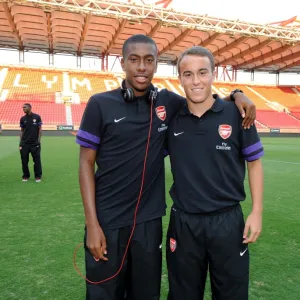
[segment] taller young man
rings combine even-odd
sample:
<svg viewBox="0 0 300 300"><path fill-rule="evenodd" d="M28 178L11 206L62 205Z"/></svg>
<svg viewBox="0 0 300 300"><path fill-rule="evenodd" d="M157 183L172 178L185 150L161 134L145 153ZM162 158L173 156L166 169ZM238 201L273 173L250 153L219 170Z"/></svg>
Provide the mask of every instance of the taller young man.
<svg viewBox="0 0 300 300"><path fill-rule="evenodd" d="M76 140L80 146L80 156L79 179L84 208L86 224L86 277L92 281L101 281L114 275L119 268L131 233L136 205L141 186L145 154L150 122L150 113L153 117L152 126L142 197L137 215L135 231L121 273L114 278L102 284L87 283L86 300L158 300L160 295L162 253L162 217L165 213L164 152L165 137L169 122L185 101L182 97L167 90L161 90L155 98L155 90L151 82L157 68L157 46L151 38L143 35L135 35L126 40L123 46L123 55L122 66L126 76L122 88L92 96L87 105ZM236 99L243 99L247 115L252 114L253 104L239 92ZM248 119L247 127L253 122L253 118ZM94 175L94 164L97 163L97 170Z"/></svg>

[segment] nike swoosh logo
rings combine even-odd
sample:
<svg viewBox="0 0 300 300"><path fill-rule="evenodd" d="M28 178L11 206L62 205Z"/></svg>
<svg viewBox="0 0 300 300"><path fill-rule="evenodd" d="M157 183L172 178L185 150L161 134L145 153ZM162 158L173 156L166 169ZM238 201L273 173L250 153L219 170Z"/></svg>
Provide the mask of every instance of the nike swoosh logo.
<svg viewBox="0 0 300 300"><path fill-rule="evenodd" d="M240 252L240 256L242 256L246 253L247 249L247 248L242 252Z"/></svg>
<svg viewBox="0 0 300 300"><path fill-rule="evenodd" d="M114 121L115 123L119 122L127 117L124 117L119 119L114 119Z"/></svg>
<svg viewBox="0 0 300 300"><path fill-rule="evenodd" d="M177 136L184 133L185 132L182 132L178 133L174 133L174 136Z"/></svg>

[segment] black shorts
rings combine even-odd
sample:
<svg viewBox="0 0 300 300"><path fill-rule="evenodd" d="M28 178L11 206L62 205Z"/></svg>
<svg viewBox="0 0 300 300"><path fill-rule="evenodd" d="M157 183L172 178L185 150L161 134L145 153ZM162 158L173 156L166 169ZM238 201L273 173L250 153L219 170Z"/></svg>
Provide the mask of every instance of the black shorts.
<svg viewBox="0 0 300 300"><path fill-rule="evenodd" d="M158 300L160 297L161 273L162 265L162 219L158 218L147 222L136 225L136 227L122 271L114 278L106 282L99 284L92 284L87 282L86 289L86 300ZM107 262L103 261L96 262L88 249L85 246L86 271L86 275L89 280L97 282L112 276L117 272L121 265L121 263L128 241L132 228L131 226L118 229L110 230L104 232L106 237L108 254L105 256L109 259Z"/></svg>
<svg viewBox="0 0 300 300"><path fill-rule="evenodd" d="M210 275L211 287L213 300L248 300L249 266L249 253L247 245L243 243L244 219L240 205L236 205L220 212L206 215L192 214L185 213L173 207L171 211L170 222L167 235L167 261L169 281L169 291L168 300L199 300L203 298L208 268Z"/></svg>

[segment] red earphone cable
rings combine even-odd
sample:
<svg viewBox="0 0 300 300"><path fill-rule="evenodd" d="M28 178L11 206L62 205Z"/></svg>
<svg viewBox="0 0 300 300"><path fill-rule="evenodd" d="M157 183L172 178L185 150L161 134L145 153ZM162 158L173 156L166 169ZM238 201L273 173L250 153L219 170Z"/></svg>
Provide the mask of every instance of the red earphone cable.
<svg viewBox="0 0 300 300"><path fill-rule="evenodd" d="M153 110L153 100L152 98L150 109L150 122L148 136L145 155L143 169L140 190L135 210L134 215L134 220L132 229L126 248L124 255L122 259L121 265L119 269L115 274L110 277L97 282L92 281L87 278L83 275L79 269L76 264L76 255L80 247L84 245L81 242L76 248L74 252L73 262L74 266L75 269L80 276L88 282L92 284L100 284L110 280L116 277L121 271L123 267L128 250L135 230L137 214L142 194L143 190L145 176L146 168L146 164L148 155L148 151L149 147L152 128Z"/></svg>

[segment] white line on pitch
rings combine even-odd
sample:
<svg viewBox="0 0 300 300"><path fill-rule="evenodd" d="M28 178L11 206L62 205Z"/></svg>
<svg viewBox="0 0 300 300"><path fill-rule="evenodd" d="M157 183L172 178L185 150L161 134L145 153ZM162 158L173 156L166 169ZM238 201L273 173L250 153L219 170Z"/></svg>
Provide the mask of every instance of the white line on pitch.
<svg viewBox="0 0 300 300"><path fill-rule="evenodd" d="M277 160L263 159L263 161L267 161L274 162L282 163L296 165L300 165L300 162L293 162L281 161Z"/></svg>

